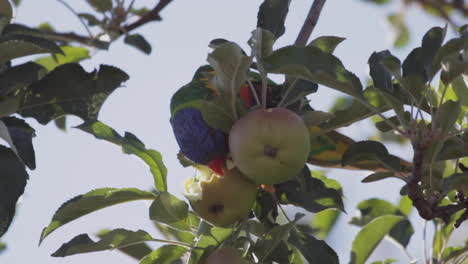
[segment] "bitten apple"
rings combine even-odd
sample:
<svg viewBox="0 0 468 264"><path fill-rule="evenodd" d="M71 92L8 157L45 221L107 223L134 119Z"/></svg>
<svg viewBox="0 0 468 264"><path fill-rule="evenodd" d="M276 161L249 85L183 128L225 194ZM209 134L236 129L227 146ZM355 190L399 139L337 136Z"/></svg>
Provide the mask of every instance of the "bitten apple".
<svg viewBox="0 0 468 264"><path fill-rule="evenodd" d="M242 219L248 216L255 201L258 188L259 187L243 176L239 170L233 169L225 171L224 176L220 176L206 166L199 166L199 174L196 178L191 178L185 182L185 195L188 199L193 209L200 217L216 226L225 227L229 226Z"/></svg>
<svg viewBox="0 0 468 264"><path fill-rule="evenodd" d="M310 140L308 130L303 120L295 113L285 108L271 108L256 110L248 113L237 121L233 126L229 135L229 149L234 163L239 169L244 174L255 183L260 184L277 184L288 180L298 174L303 167L307 159L310 149Z"/></svg>

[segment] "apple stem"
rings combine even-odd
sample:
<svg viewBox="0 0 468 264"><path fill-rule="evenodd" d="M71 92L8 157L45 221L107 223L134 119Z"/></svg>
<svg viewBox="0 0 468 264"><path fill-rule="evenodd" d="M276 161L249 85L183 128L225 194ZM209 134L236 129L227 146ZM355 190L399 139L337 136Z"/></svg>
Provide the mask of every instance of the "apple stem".
<svg viewBox="0 0 468 264"><path fill-rule="evenodd" d="M292 90L296 84L298 80L299 79L295 78L288 87L286 91L282 97L281 101L278 103L278 107L282 107L284 104L287 97Z"/></svg>
<svg viewBox="0 0 468 264"><path fill-rule="evenodd" d="M261 105L260 98L259 100L258 94L252 83L250 79L247 80L247 81L251 90L251 92L253 95L257 105Z"/></svg>

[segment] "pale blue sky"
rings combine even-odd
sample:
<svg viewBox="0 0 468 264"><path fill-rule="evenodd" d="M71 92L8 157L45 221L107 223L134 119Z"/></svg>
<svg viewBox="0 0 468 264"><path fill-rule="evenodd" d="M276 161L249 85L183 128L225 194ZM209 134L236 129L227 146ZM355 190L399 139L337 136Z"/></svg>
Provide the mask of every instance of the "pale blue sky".
<svg viewBox="0 0 468 264"><path fill-rule="evenodd" d="M175 0L161 14L164 19L161 23L148 24L135 32L143 33L153 46L152 56L147 56L119 41L112 45L109 51L100 51L90 60L83 63L86 69L90 70L102 63L120 67L131 76L128 82L109 97L100 113L100 120L114 128L119 132L130 131L136 135L149 147L162 152L168 170L169 191L181 197L182 181L194 174L193 170L182 168L175 157L178 149L169 124L169 101L172 94L180 87L190 80L196 68L206 62L209 41L215 38L225 38L239 43L243 48L247 49L247 41L256 24L257 8L262 1L219 1L213 0L185 1ZM0 255L0 264L38 263L43 264L113 263L131 264L136 262L117 251L78 255L65 258L55 258L49 257L60 245L80 233L93 234L101 229L122 227L133 230L144 229L157 236L156 232L148 218L149 203L137 202L116 206L84 217L57 230L38 247L39 236L43 227L47 225L56 209L65 201L75 196L99 187L135 187L149 190L153 182L148 168L139 159L121 153L120 148L72 128L66 133L61 132L52 124L41 126L32 120L28 120L36 129L38 137L34 140L38 168L30 173L30 179L11 228L1 240L8 243L9 250ZM390 48L389 27L385 21L385 15L399 7L378 8L358 0L328 0L312 38L324 35L333 35L347 38L335 51L346 67L357 74L363 82L367 76L367 60L371 52ZM380 197L396 202L401 183L393 180L367 184L359 182L368 173L339 170L333 170L327 175L340 181L344 187L347 215L342 216L328 240L330 244L338 253L342 263L348 263L351 241L358 229L346 223L355 213L356 202L365 198ZM59 30L83 29L74 16L55 0L24 0L17 14L17 22L33 26L43 22L49 22ZM312 1L296 0L291 2L290 13L286 22L286 34L276 43L277 48L293 42ZM417 9L411 9L408 13L412 39L410 47L418 45L423 34L433 26L443 26L445 22L423 14ZM327 110L337 93L322 87L311 98L314 108ZM417 230L409 249L415 257L421 257L421 232L422 220L413 216L413 224ZM384 258L379 254L408 262L399 250L387 244L378 248L372 259ZM350 129L349 135L355 139L363 139L372 134L370 125L365 122ZM411 153L396 146L389 146L393 152L408 158ZM84 1L67 1L80 11L87 7ZM409 53L409 49L391 51L401 58ZM146 3L150 6L157 1L137 0L137 4ZM76 118L69 118L71 126L81 122Z"/></svg>

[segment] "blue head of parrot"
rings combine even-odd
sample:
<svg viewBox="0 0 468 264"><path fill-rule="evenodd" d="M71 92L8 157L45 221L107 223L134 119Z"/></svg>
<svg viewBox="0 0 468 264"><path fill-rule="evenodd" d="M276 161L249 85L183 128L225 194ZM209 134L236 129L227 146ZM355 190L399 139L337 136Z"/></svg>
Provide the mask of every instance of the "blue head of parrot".
<svg viewBox="0 0 468 264"><path fill-rule="evenodd" d="M182 152L186 157L199 164L207 164L218 156L224 156L227 152L227 136L224 132L210 128L204 120L201 112L197 108L189 107L177 111L171 120L171 123L176 140Z"/></svg>

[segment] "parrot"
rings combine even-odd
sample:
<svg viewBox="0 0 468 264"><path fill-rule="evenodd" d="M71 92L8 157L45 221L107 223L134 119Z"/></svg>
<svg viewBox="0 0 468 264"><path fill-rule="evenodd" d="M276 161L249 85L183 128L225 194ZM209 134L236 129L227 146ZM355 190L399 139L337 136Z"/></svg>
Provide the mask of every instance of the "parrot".
<svg viewBox="0 0 468 264"><path fill-rule="evenodd" d="M209 64L198 68L193 77L192 81L179 89L173 96L170 103L171 113L171 124L178 144L183 155L195 163L206 165L222 176L229 158L228 141L228 134L220 130L210 127L204 119L199 106L202 102L212 100L221 95L210 82L210 78L216 74ZM344 153L355 141L349 137L334 130L321 134L321 128L315 124L308 127L311 135L310 142L311 142L310 151L307 163L321 167L361 170L369 170L377 172L390 171L377 161L370 160L358 162L352 165L342 166L341 161ZM281 100L283 87L268 79L267 107L275 107ZM251 87L246 83L240 87L239 95L247 109L256 105L257 103ZM251 73L250 78L257 95L261 99L261 77L255 73ZM292 111L300 112L306 110L314 110L309 104L299 106L299 102L288 106ZM410 174L412 166L411 162L400 159L402 174Z"/></svg>

